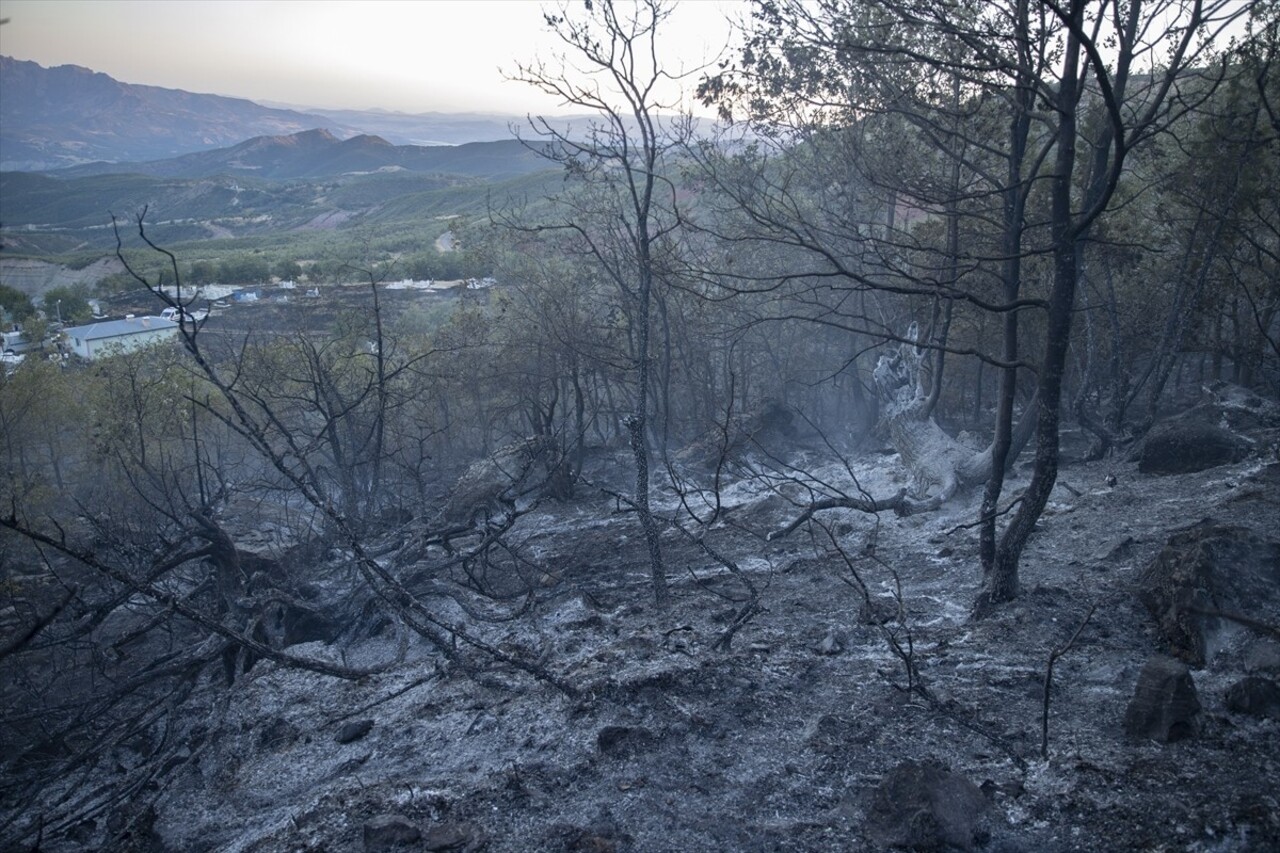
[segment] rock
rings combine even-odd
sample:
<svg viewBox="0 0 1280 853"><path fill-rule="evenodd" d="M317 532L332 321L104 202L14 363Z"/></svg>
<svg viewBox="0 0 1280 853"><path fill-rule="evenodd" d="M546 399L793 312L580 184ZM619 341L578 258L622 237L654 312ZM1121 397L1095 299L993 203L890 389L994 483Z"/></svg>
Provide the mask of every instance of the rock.
<svg viewBox="0 0 1280 853"><path fill-rule="evenodd" d="M272 750L290 745L298 739L300 733L297 727L282 717L276 717L261 730L258 737L258 747L262 750Z"/></svg>
<svg viewBox="0 0 1280 853"><path fill-rule="evenodd" d="M1226 707L1233 712L1274 719L1280 719L1280 686L1274 681L1258 676L1248 676L1229 687L1225 695Z"/></svg>
<svg viewBox="0 0 1280 853"><path fill-rule="evenodd" d="M1132 536L1125 535L1110 539L1101 547L1094 552L1091 558L1094 562L1117 562L1122 561L1133 555L1135 541Z"/></svg>
<svg viewBox="0 0 1280 853"><path fill-rule="evenodd" d="M965 777L932 763L908 761L897 766L886 775L874 792L867 814L867 832L873 841L882 847L901 847L924 851L956 849L970 850L989 841L989 802L978 787Z"/></svg>
<svg viewBox="0 0 1280 853"><path fill-rule="evenodd" d="M722 428L715 428L675 454L675 458L683 466L694 471L709 473L726 460L738 460L755 449L761 449L771 455L780 456L795 450L799 436L794 410L779 400L767 399L751 411L735 416L726 431Z"/></svg>
<svg viewBox="0 0 1280 853"><path fill-rule="evenodd" d="M627 757L654 741L654 735L645 728L614 725L610 725L600 729L597 735L597 746L601 754L617 757Z"/></svg>
<svg viewBox="0 0 1280 853"><path fill-rule="evenodd" d="M844 651L845 645L844 637L834 628L827 632L823 639L814 647L815 652L822 655L830 656L837 655Z"/></svg>
<svg viewBox="0 0 1280 853"><path fill-rule="evenodd" d="M472 464L454 485L446 504L434 521L439 525L472 524L507 514L514 503L521 498L538 492L545 484L548 464L554 457L554 443L548 438L534 437L503 446L487 457Z"/></svg>
<svg viewBox="0 0 1280 853"><path fill-rule="evenodd" d="M1171 742L1195 735L1200 706L1196 690L1189 669L1183 662L1164 655L1153 655L1144 666L1139 676L1134 695L1127 708L1124 723L1127 734L1134 737L1151 739L1162 742Z"/></svg>
<svg viewBox="0 0 1280 853"><path fill-rule="evenodd" d="M1245 654L1244 667L1247 672L1254 673L1280 673L1280 644L1270 641L1263 640L1253 643Z"/></svg>
<svg viewBox="0 0 1280 853"><path fill-rule="evenodd" d="M1223 626L1221 620L1203 611L1236 612L1257 617L1262 609L1275 602L1280 581L1280 545L1259 539L1244 528L1225 526L1206 520L1170 537L1165 546L1139 576L1137 595L1154 618L1169 653L1197 667L1205 665L1212 647Z"/></svg>
<svg viewBox="0 0 1280 853"><path fill-rule="evenodd" d="M461 823L443 823L435 826L428 830L423 837L420 849L428 851L449 851L462 850L470 845L475 834L473 830L469 825Z"/></svg>
<svg viewBox="0 0 1280 853"><path fill-rule="evenodd" d="M357 721L348 721L341 726L335 737L336 742L340 744L347 744L362 739L373 729L374 722L371 718Z"/></svg>
<svg viewBox="0 0 1280 853"><path fill-rule="evenodd" d="M366 822L363 828L364 847L366 851L380 851L415 844L422 839L422 831L417 825L402 815L391 814L376 817Z"/></svg>
<svg viewBox="0 0 1280 853"><path fill-rule="evenodd" d="M1159 423L1150 431L1136 453L1139 472L1160 475L1191 473L1235 462L1244 458L1249 453L1249 443L1230 431L1208 420L1194 409L1192 413Z"/></svg>
<svg viewBox="0 0 1280 853"><path fill-rule="evenodd" d="M1268 400L1248 389L1225 381L1215 381L1204 386L1202 390L1207 401L1203 406L1214 412L1217 417L1223 420L1233 429L1239 431L1249 431L1280 427L1280 407L1275 400Z"/></svg>

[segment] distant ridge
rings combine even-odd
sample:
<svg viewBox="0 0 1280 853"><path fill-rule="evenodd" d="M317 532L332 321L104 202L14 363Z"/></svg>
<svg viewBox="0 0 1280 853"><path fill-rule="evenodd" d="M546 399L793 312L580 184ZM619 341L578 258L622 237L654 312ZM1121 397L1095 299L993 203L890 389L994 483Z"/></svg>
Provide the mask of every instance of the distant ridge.
<svg viewBox="0 0 1280 853"><path fill-rule="evenodd" d="M357 132L333 119L289 110L264 107L249 100L120 82L105 74L74 65L46 68L36 63L0 56L0 170L40 171L95 161L148 161L228 146L252 137L286 135L324 126L340 137Z"/></svg>
<svg viewBox="0 0 1280 853"><path fill-rule="evenodd" d="M58 170L50 174L62 179L114 174L134 174L160 178L192 179L219 176L241 176L268 179L306 179L396 171L477 177L493 180L518 176L550 168L549 162L516 140L471 143L455 146L396 146L377 136L362 134L344 140L321 128L285 135L258 136L230 147L139 163L94 163Z"/></svg>
<svg viewBox="0 0 1280 853"><path fill-rule="evenodd" d="M378 135L396 144L409 144L426 146L463 144L469 142L508 140L513 137L513 128L527 128L527 119L520 115L499 115L480 113L447 113L435 112L411 114L381 110L342 110L296 107L289 108L324 117L335 125L357 127L366 132Z"/></svg>

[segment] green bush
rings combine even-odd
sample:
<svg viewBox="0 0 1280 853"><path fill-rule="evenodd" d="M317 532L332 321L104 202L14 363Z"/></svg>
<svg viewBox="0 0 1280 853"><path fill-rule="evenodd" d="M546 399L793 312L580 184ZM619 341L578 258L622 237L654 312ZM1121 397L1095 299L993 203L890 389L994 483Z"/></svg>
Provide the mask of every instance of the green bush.
<svg viewBox="0 0 1280 853"><path fill-rule="evenodd" d="M30 298L25 294L9 286L0 284L0 307L11 316L14 321L21 322L35 313L36 309Z"/></svg>

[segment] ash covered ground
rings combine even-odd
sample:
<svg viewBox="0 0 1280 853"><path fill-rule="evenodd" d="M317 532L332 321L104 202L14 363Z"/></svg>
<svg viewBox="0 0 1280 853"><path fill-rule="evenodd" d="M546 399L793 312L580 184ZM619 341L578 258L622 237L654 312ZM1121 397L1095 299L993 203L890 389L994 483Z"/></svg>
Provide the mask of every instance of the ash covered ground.
<svg viewBox="0 0 1280 853"><path fill-rule="evenodd" d="M1278 536L1280 465L1265 449L1240 462L1189 474L1156 477L1118 460L1067 465L1024 558L1022 597L981 621L968 616L980 580L974 520L980 495L963 493L938 512L898 519L837 510L820 514L823 525L768 541L798 510L769 489L745 480L723 490L728 513L704 537L758 589L760 609L723 644L747 598L747 584L688 538L669 530L662 541L672 581L672 606L660 612L651 603L645 547L635 517L586 487L569 503L547 502L520 518L510 534L538 574L536 607L509 621L472 624L495 647L536 659L579 692L575 697L476 655L465 673L413 639L402 664L355 683L259 662L231 688L209 671L186 699L158 749L167 756L134 799L43 839L43 850L93 849L109 833L131 850L252 851L399 849L517 851L865 850L900 845L937 849L1042 850L1263 850L1280 848L1280 720L1266 712L1233 710L1227 694L1243 679L1280 679L1280 649L1264 630L1280 623L1280 578L1264 559L1253 593L1216 604L1247 610L1254 628L1222 617L1205 621L1204 664L1190 669L1201 710L1169 743L1126 733L1126 716L1141 670L1153 655L1172 651L1142 595L1154 582L1143 574L1177 531L1209 526L1264 544ZM298 654L356 665L393 658L404 638L390 624L355 644L294 646ZM871 455L851 468L870 493L893 491L904 477L893 456ZM1074 637L1053 670L1047 761L1041 754L1044 683L1048 656ZM796 465L835 481L851 472L821 459L800 457ZM117 773L155 757L122 745L116 752ZM109 785L102 770L75 785ZM664 492L658 509L675 512L675 497ZM623 462L598 459L597 473Z"/></svg>

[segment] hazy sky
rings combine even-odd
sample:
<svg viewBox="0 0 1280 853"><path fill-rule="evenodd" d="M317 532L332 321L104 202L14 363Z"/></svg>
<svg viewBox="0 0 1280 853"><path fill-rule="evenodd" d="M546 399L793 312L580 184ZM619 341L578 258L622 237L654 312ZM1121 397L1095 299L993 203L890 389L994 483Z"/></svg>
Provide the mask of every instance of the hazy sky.
<svg viewBox="0 0 1280 853"><path fill-rule="evenodd" d="M315 0L0 0L0 17L11 19L0 30L0 53L49 66L73 63L106 73L122 81L316 107L365 109L379 108L409 112L466 111L549 114L560 112L555 101L525 84L505 80L499 69L513 73L517 62L552 57L558 44L545 25L539 0L405 0L390 2ZM664 46L671 67L693 68L716 56L730 38L726 18L744 15L747 7L737 0L681 0L665 30Z"/></svg>

